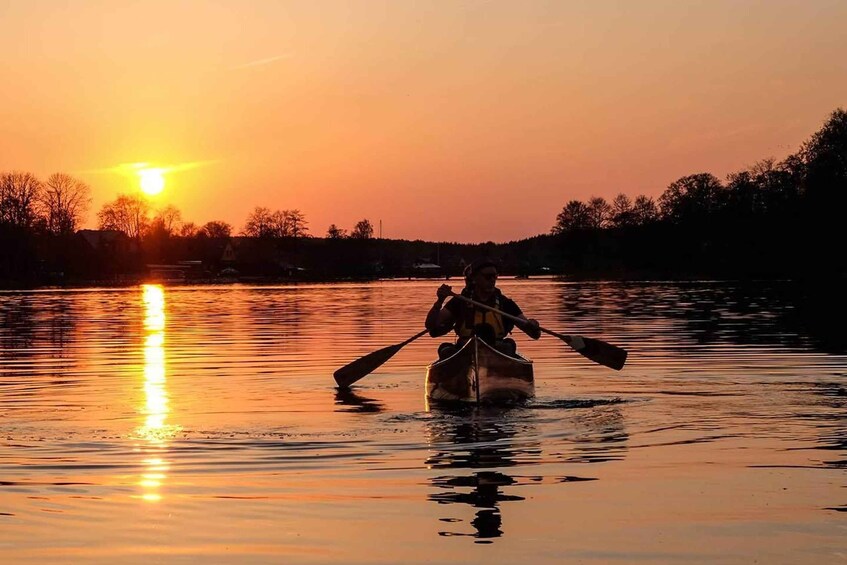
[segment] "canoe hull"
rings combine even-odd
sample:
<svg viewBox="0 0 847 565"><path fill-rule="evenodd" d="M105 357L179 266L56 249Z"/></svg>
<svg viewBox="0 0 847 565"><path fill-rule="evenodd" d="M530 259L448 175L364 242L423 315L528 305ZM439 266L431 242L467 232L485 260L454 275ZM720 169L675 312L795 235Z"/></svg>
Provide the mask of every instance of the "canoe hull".
<svg viewBox="0 0 847 565"><path fill-rule="evenodd" d="M426 390L428 398L439 401L452 401L480 403L517 402L534 396L534 379L532 362L521 357L510 357L496 350L481 340L473 338L451 357L437 361L427 367Z"/></svg>

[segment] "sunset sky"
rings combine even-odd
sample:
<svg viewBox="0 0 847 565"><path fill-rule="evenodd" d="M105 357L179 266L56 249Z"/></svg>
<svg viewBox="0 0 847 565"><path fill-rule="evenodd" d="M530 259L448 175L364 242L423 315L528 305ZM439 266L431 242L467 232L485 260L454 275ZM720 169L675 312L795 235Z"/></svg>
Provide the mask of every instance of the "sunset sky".
<svg viewBox="0 0 847 565"><path fill-rule="evenodd" d="M818 129L833 109L847 105L847 1L498 1L412 2L32 1L0 1L0 171L23 170L45 178L53 172L69 172L91 185L93 200L86 225L95 228L97 209L120 193L140 191L135 162L165 169L165 187L154 203L176 205L190 221L226 220L239 229L254 206L304 211L312 234L322 236L331 222L348 229L363 217L383 224L384 237L472 242L513 240L547 232L568 199L624 194L656 196L681 175L707 171L722 177L767 157L782 158Z"/></svg>

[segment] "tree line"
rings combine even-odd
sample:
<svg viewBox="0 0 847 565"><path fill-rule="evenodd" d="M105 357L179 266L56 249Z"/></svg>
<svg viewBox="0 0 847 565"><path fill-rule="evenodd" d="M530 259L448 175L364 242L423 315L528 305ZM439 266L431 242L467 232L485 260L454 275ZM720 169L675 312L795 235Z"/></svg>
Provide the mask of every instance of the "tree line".
<svg viewBox="0 0 847 565"><path fill-rule="evenodd" d="M772 159L765 159L744 170L729 174L724 183L710 173L698 173L685 176L671 183L656 201L641 194L633 200L625 194L619 194L609 203L605 198L593 196L586 202L571 199L558 215L550 234L557 235L583 230L612 229L647 225L657 222L698 225L711 220L748 219L787 212L800 205L815 213L824 212L827 202L843 201L847 174L847 114L843 109L836 109L823 127L804 143L799 151L778 162Z"/></svg>
<svg viewBox="0 0 847 565"><path fill-rule="evenodd" d="M49 283L132 280L145 273L145 265L201 260L207 277L213 275L233 262L222 263L225 245L236 235L253 242L239 242L238 267L252 275L273 277L291 273L297 264L309 264L313 268L323 263L334 263L335 267L318 276L344 276L346 270L358 276L368 276L378 271L360 246L330 249L328 254L318 251L312 260L303 253L315 253L314 247L303 247L302 240L366 242L374 237L374 227L368 219L359 220L349 231L330 224L324 239L312 237L305 214L298 209L273 210L258 205L251 211L239 231L226 221L214 220L199 224L184 219L181 211L173 205L156 206L141 194L121 194L103 205L96 214L98 232L81 230L91 203L91 189L87 184L65 173L53 174L43 181L31 173L14 171L0 174L0 289ZM344 262L333 259L333 253L346 253Z"/></svg>
<svg viewBox="0 0 847 565"><path fill-rule="evenodd" d="M0 228L6 232L26 232L59 236L72 235L81 228L91 203L91 189L86 183L66 173L53 173L44 182L29 172L12 171L0 174ZM119 231L134 239L160 235L189 237L227 238L234 234L233 226L225 221L215 220L199 225L183 219L181 211L171 204L155 209L149 200L140 195L122 194L103 205L97 214L98 229ZM298 209L272 211L268 208L257 206L248 216L239 235L247 237L272 238L290 238L310 237L308 223L304 214ZM373 237L373 226L367 218L355 224L349 232L333 224L329 226L325 237L332 239L367 239Z"/></svg>
<svg viewBox="0 0 847 565"><path fill-rule="evenodd" d="M119 195L115 200L105 204L98 213L99 229L120 231L132 238L141 238L154 235L189 237L228 238L235 234L233 226L225 221L213 220L199 226L193 222L183 220L180 210L169 204L157 210L153 210L150 203L144 198L138 195ZM282 238L300 238L311 237L305 214L298 209L273 210L262 206L258 206L251 211L238 235L265 239ZM330 239L368 239L373 237L373 226L367 218L357 222L349 233L333 224L329 226L326 237Z"/></svg>
<svg viewBox="0 0 847 565"><path fill-rule="evenodd" d="M843 277L847 268L840 252L842 219L847 206L847 113L839 107L797 151L780 161L765 159L722 180L707 171L686 175L670 183L658 198L619 194L610 202L600 196L566 202L548 233L512 243L462 244L374 239L374 226L365 218L347 230L332 223L323 237L312 237L306 216L298 209L253 208L237 234L256 241L251 268L264 272L273 271L259 266L264 257L274 256L277 262L304 266L317 276L333 277L394 275L406 272L406 265L421 259L441 264L447 274L459 274L462 264L484 254L500 261L503 271L519 274L554 273L571 276L638 278L642 277ZM71 252L71 241L82 224L91 202L89 187L80 180L61 172L42 180L27 172L0 173L0 285L13 286L22 279L37 283L44 271L70 270L79 258ZM234 226L218 219L201 224L183 220L181 211L169 205L156 209L142 195L120 195L97 212L98 228L121 234L136 244L117 248L111 266L103 264L91 269L116 272L154 262L196 259L213 262L221 256L221 245L236 233ZM132 261L118 261L120 254L134 253Z"/></svg>
<svg viewBox="0 0 847 565"><path fill-rule="evenodd" d="M646 196L639 196L633 200L621 193L609 203L603 197L592 197L587 201L571 200L565 204L550 231L553 249L564 269L585 274L619 272L624 274L636 272L683 273L691 275L789 277L843 276L846 270L839 249L843 240L841 224L847 205L847 112L840 108L832 112L822 127L803 143L798 151L779 161L765 159L743 170L729 174L723 181L707 171L688 175L671 182L656 201Z"/></svg>
<svg viewBox="0 0 847 565"><path fill-rule="evenodd" d="M42 181L32 174L25 172L8 172L0 174L0 228L9 231L21 230L38 231L55 235L65 235L74 233L79 227L90 204L90 187L81 181L63 173L57 173L48 177L46 181Z"/></svg>

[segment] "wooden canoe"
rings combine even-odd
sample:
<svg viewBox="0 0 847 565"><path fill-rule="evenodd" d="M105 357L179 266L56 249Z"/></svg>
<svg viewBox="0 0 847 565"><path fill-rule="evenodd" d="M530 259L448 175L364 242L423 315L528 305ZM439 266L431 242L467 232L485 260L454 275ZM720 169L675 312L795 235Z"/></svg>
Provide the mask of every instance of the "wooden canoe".
<svg viewBox="0 0 847 565"><path fill-rule="evenodd" d="M501 353L480 339L473 337L465 343L463 347L452 356L432 363L427 367L426 384L427 398L438 401L456 401L478 403L516 402L532 397L534 393L533 365L531 361L519 356L513 357Z"/></svg>

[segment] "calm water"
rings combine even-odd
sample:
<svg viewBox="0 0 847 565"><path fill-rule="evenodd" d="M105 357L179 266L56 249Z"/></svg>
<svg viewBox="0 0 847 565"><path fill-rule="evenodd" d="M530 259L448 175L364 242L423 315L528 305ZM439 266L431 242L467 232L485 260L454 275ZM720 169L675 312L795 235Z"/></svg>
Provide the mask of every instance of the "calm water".
<svg viewBox="0 0 847 565"><path fill-rule="evenodd" d="M798 300L791 289L779 285L739 286L728 283L636 284L501 280L500 287L547 328L606 339L630 350L630 362L620 374L590 363L553 338L517 338L521 351L535 361L538 399L525 408L449 410L427 407L423 394L424 369L439 341L420 338L346 395L336 392L331 374L339 366L370 351L405 339L418 331L439 283L415 281L269 287L160 287L0 293L0 562L89 562L506 563L611 562L840 563L847 561L847 364L843 326L824 301Z"/></svg>

